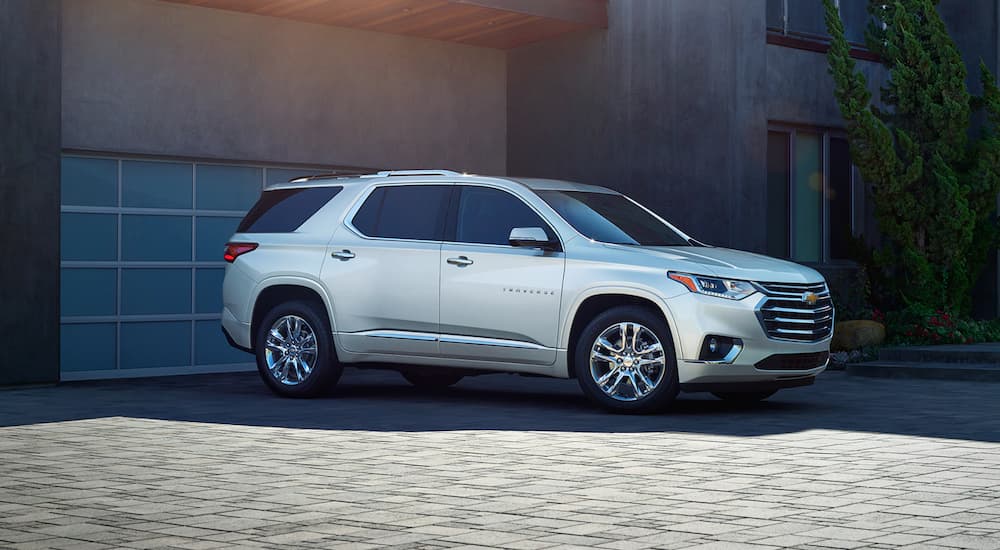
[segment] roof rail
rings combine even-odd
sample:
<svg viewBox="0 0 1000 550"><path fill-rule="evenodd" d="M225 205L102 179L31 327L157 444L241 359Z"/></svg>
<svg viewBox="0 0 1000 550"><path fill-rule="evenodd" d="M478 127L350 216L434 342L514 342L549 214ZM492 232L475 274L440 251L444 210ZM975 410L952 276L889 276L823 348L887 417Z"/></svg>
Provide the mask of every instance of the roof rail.
<svg viewBox="0 0 1000 550"><path fill-rule="evenodd" d="M375 174L366 175L361 177L384 177L407 176L459 176L463 174L449 170L392 170L390 171L381 171Z"/></svg>
<svg viewBox="0 0 1000 550"><path fill-rule="evenodd" d="M301 183L321 179L338 179L356 177L360 175L360 172L340 171L342 172L320 173L296 177L289 179L286 183Z"/></svg>

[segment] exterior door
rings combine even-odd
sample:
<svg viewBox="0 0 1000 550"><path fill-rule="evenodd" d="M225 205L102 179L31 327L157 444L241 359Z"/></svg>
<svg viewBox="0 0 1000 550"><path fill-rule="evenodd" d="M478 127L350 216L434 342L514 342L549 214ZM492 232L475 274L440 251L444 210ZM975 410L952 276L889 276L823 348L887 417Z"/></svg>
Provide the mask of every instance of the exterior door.
<svg viewBox="0 0 1000 550"><path fill-rule="evenodd" d="M524 201L507 191L491 187L463 185L457 189L445 241L440 252L441 283L440 321L441 325L440 350L443 357L548 365L555 361L559 326L559 315L565 257L563 252L509 246L508 237L513 227L541 227L553 238L557 238L550 226Z"/></svg>
<svg viewBox="0 0 1000 550"><path fill-rule="evenodd" d="M349 215L332 239L322 271L323 281L332 297L339 340L345 349L352 352L431 356L438 355L440 254L441 241L452 185L430 185L408 184L378 186L371 192L354 215Z"/></svg>

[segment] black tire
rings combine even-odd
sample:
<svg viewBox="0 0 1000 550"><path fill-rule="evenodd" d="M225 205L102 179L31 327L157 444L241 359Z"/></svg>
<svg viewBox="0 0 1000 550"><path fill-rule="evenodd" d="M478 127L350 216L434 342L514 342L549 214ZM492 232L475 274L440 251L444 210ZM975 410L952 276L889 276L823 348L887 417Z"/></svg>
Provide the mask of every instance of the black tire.
<svg viewBox="0 0 1000 550"><path fill-rule="evenodd" d="M744 392L712 392L712 395L718 398L726 401L742 403L748 403L762 401L777 393L777 390L772 390L770 391Z"/></svg>
<svg viewBox="0 0 1000 550"><path fill-rule="evenodd" d="M577 380L586 396L594 403L612 412L640 414L656 412L664 409L674 401L679 391L676 357L670 331L665 321L659 313L643 307L635 306L618 306L602 312L589 322L581 333L574 350L574 368ZM664 362L662 377L651 392L628 402L610 396L601 389L591 373L591 351L600 335L608 328L623 322L638 323L653 332L661 344Z"/></svg>
<svg viewBox="0 0 1000 550"><path fill-rule="evenodd" d="M424 389L442 389L454 385L464 378L464 375L459 374L441 373L426 373L410 371L401 371L401 375L409 382L416 387Z"/></svg>
<svg viewBox="0 0 1000 550"><path fill-rule="evenodd" d="M341 376L343 369L336 356L329 320L323 306L309 301L295 300L276 305L264 315L256 329L255 352L259 374L267 386L277 395L297 398L317 396L333 387ZM268 369L266 341L272 327L278 320L287 316L295 316L304 320L315 335L316 351L311 372L293 385L283 383Z"/></svg>

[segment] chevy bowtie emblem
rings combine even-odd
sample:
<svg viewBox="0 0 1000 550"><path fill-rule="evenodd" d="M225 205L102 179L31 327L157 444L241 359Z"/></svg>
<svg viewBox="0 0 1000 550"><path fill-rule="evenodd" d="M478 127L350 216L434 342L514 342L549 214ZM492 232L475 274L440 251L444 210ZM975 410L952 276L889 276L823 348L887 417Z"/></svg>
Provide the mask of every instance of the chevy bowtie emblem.
<svg viewBox="0 0 1000 550"><path fill-rule="evenodd" d="M801 300L811 305L815 305L818 299L817 294L810 292L806 292L801 296Z"/></svg>

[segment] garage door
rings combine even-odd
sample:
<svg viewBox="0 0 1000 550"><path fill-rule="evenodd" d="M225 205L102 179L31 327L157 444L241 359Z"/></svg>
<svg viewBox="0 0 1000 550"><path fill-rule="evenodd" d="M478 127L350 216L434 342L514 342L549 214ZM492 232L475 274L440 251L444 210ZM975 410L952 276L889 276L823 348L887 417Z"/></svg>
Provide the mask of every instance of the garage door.
<svg viewBox="0 0 1000 550"><path fill-rule="evenodd" d="M222 258L224 244L265 184L328 170L256 165L235 165L150 159L65 155L62 160L61 257L61 371L63 380L241 370L252 368L252 356L229 347L220 331L221 287L225 264Z"/></svg>

